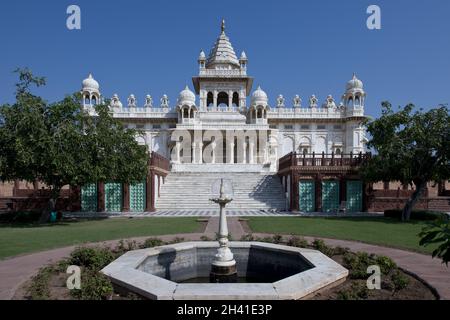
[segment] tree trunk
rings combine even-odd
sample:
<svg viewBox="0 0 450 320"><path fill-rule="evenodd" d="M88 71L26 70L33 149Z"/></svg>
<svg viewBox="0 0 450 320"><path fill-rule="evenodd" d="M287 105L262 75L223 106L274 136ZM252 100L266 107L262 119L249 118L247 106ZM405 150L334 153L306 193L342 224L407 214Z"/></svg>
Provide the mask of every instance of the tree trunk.
<svg viewBox="0 0 450 320"><path fill-rule="evenodd" d="M402 214L402 221L409 221L411 216L411 212L414 207L425 189L427 182L422 181L416 184L416 189L411 196L407 201L403 209Z"/></svg>
<svg viewBox="0 0 450 320"><path fill-rule="evenodd" d="M55 211L56 207L56 203L59 197L61 188L57 187L52 187L51 194L50 198L47 204L47 206L43 211L40 218L39 222L41 223L45 223L49 221L51 213Z"/></svg>

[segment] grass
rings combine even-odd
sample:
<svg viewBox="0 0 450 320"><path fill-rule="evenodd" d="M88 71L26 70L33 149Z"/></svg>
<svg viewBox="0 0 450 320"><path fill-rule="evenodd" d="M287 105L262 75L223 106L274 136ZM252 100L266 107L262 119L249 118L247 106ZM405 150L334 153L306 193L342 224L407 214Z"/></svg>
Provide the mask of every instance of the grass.
<svg viewBox="0 0 450 320"><path fill-rule="evenodd" d="M154 236L166 234L172 234L201 232L201 225L195 217L185 217L163 218L156 217L154 218L120 218L96 220L84 220L76 222L63 222L59 223L42 225L30 224L22 224L18 225L4 224L0 224L0 259L21 254L53 249L55 248L85 243L144 236Z"/></svg>
<svg viewBox="0 0 450 320"><path fill-rule="evenodd" d="M392 218L377 217L347 218L291 217L253 217L247 222L254 233L296 234L297 235L329 238L358 241L373 244L410 250L428 254L432 252L433 246L423 247L419 245L419 237L418 235L422 228L428 222L420 221L413 221L404 223Z"/></svg>

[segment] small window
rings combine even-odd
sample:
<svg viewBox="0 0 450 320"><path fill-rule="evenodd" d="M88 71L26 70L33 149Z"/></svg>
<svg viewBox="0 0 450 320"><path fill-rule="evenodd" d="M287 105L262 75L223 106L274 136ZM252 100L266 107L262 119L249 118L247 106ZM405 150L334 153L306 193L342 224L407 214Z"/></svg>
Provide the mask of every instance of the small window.
<svg viewBox="0 0 450 320"><path fill-rule="evenodd" d="M153 129L161 129L161 125L158 124L154 124L156 125L153 125Z"/></svg>
<svg viewBox="0 0 450 320"><path fill-rule="evenodd" d="M138 125L136 125L136 129L144 129L144 125L140 124Z"/></svg>
<svg viewBox="0 0 450 320"><path fill-rule="evenodd" d="M334 125L334 127L332 128L337 129L342 129L342 126L340 125Z"/></svg>
<svg viewBox="0 0 450 320"><path fill-rule="evenodd" d="M324 125L318 125L317 128L319 130L325 130L326 128L326 126Z"/></svg>
<svg viewBox="0 0 450 320"><path fill-rule="evenodd" d="M169 128L176 128L176 125L174 124L169 124Z"/></svg>
<svg viewBox="0 0 450 320"><path fill-rule="evenodd" d="M272 129L277 129L277 125L269 125L269 128Z"/></svg>
<svg viewBox="0 0 450 320"><path fill-rule="evenodd" d="M310 129L310 126L308 125L301 125L301 129L305 130Z"/></svg>
<svg viewBox="0 0 450 320"><path fill-rule="evenodd" d="M291 125L285 125L284 128L288 130L292 130L293 128L293 126Z"/></svg>

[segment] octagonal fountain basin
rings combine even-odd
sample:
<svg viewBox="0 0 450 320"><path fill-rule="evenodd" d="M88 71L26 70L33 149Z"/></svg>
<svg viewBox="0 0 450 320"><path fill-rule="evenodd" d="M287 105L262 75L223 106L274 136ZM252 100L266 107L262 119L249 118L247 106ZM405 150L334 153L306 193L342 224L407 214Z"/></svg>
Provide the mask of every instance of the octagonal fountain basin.
<svg viewBox="0 0 450 320"><path fill-rule="evenodd" d="M332 287L345 281L349 271L320 252L315 250L258 242L230 242L229 247L233 251L239 279L237 283L209 283L209 277L211 270L211 264L219 246L217 242L201 242L187 242L139 250L129 251L105 267L102 272L110 278L116 289L130 291L146 298L157 300L163 299L190 300L266 300L289 299L303 299L314 294L323 289Z"/></svg>

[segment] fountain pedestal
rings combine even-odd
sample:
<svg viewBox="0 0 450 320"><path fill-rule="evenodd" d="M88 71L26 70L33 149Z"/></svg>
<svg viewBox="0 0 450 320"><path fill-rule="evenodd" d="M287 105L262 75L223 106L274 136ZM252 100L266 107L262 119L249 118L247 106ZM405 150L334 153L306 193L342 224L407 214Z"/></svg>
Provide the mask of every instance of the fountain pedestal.
<svg viewBox="0 0 450 320"><path fill-rule="evenodd" d="M213 261L211 266L210 281L212 283L230 283L237 282L237 275L236 262L232 253L228 245L228 232L226 215L225 210L225 205L233 200L232 199L224 195L224 191L223 178L221 181L219 198L212 199L210 200L220 205L220 214L218 239L219 247Z"/></svg>

